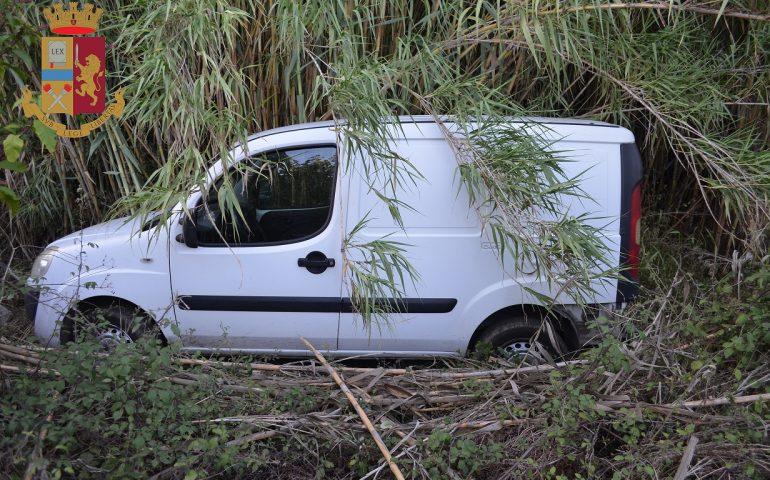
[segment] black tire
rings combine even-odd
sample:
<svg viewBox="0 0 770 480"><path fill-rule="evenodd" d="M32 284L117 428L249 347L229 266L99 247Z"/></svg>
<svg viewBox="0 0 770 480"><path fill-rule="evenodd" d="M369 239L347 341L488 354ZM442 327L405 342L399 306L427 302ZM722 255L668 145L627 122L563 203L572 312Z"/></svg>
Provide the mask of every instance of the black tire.
<svg viewBox="0 0 770 480"><path fill-rule="evenodd" d="M535 316L502 319L487 327L478 337L475 349L480 344L491 346L495 354L516 361L520 360L527 364L537 364L550 363L566 355L569 351L567 344L556 329L553 322L549 321L544 322L542 318Z"/></svg>
<svg viewBox="0 0 770 480"><path fill-rule="evenodd" d="M76 342L90 338L100 341L107 350L111 350L118 342L134 342L145 336L157 333L153 331L155 327L151 317L136 307L120 303L113 303L107 306L102 306L83 304L79 309L68 314L62 326L60 339L62 343Z"/></svg>

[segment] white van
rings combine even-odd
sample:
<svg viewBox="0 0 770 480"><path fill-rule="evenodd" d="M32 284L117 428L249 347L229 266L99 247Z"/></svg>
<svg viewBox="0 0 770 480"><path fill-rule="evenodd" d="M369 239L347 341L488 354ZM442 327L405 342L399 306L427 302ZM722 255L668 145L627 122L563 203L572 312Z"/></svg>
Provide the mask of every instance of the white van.
<svg viewBox="0 0 770 480"><path fill-rule="evenodd" d="M167 225L118 219L78 231L50 244L35 261L30 281L34 293L28 294L27 314L34 319L36 335L50 346L72 339L73 311L108 319L110 325L96 330L104 343L134 339L150 326L157 325L165 342L181 342L183 349L291 356L309 354L299 339L302 335L320 349L337 356L370 355L415 357L466 355L480 340L514 352L527 351L533 338L547 347L577 349L587 340L586 315L574 305L564 304L549 313L554 327L548 336L540 328L546 309L526 294L524 287L551 294L543 281L523 274L514 280L501 266L495 248L459 184L457 160L440 127L430 117L403 117L393 150L413 163L425 179L399 193L397 198L415 209L402 211L404 230L399 228L377 196L370 193L360 168L343 169L338 134L331 122L315 122L267 131L248 138L247 152L238 147L230 154L239 161L266 156L290 167L273 175L272 181L256 175L233 179L245 220L219 226L204 215L185 221L179 205ZM584 206L605 233L613 262L626 269L621 281L596 286L598 293L589 300L596 312L621 309L637 292L641 161L630 130L596 121L534 118L510 123L543 123L559 141L552 147L573 161L563 163L567 176L584 172L580 186L594 200ZM420 281L406 287L406 296L382 328L364 329L360 316L353 312L344 277L340 251L344 237L368 212L370 221L358 234L365 239L387 238L406 244L406 255L420 275ZM223 169L220 161L208 171L214 185L222 181ZM205 197L196 190L188 197L187 206L195 211ZM208 197L208 211L217 212L217 195Z"/></svg>

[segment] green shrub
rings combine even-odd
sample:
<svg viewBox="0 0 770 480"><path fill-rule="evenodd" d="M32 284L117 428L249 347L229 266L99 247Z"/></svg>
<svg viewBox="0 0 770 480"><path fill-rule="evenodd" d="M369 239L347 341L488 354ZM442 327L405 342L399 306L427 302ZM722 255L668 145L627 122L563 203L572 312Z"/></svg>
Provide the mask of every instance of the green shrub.
<svg viewBox="0 0 770 480"><path fill-rule="evenodd" d="M99 347L96 343L80 343L61 350L45 352L42 356L61 376L41 375L32 370L5 384L0 400L0 469L9 472L23 472L30 462L37 471L45 471L54 478L73 474L80 478L148 478L152 473L167 469L178 469L191 472L223 469L232 460L234 449L225 445L230 433L219 424L199 421L216 418L218 404L209 398L214 392L214 385L176 385L167 378L173 371L171 349L160 347L154 340L137 344L120 344L109 356L97 355Z"/></svg>

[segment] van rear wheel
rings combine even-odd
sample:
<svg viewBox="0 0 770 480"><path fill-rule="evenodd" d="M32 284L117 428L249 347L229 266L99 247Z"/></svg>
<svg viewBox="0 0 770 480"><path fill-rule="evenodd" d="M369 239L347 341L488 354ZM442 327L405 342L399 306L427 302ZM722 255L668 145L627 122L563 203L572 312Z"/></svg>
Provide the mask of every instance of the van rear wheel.
<svg viewBox="0 0 770 480"><path fill-rule="evenodd" d="M138 308L120 303L112 303L107 306L83 305L78 312L68 316L62 327L61 338L62 343L94 340L100 344L105 351L113 351L117 345L123 343L132 343L149 334L154 326L152 319L145 313Z"/></svg>
<svg viewBox="0 0 770 480"><path fill-rule="evenodd" d="M551 363L568 353L568 348L566 343L553 326L550 320L525 317L518 317L503 320L492 325L486 329L479 335L477 344L491 346L494 353L508 360L525 365L538 365Z"/></svg>

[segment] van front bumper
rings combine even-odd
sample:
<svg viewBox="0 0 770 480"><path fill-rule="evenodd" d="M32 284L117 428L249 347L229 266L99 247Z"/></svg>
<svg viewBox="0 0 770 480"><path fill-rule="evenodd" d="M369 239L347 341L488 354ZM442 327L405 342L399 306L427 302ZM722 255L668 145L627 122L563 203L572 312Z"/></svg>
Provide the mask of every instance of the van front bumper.
<svg viewBox="0 0 770 480"><path fill-rule="evenodd" d="M28 291L24 294L25 312L27 319L34 323L36 317L40 294L39 290L34 289Z"/></svg>

